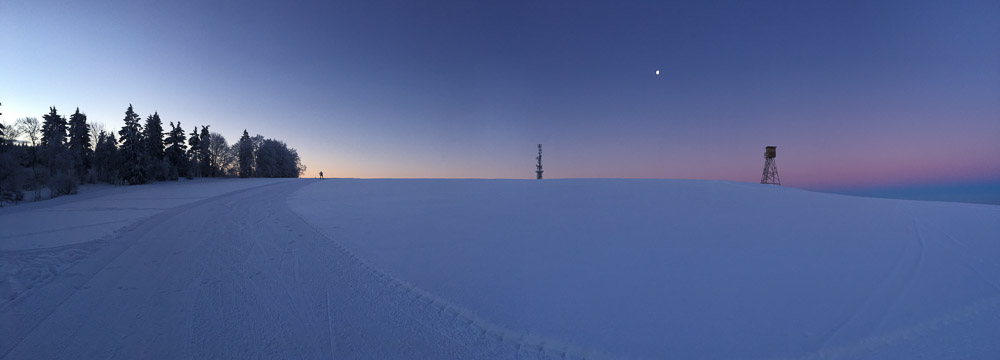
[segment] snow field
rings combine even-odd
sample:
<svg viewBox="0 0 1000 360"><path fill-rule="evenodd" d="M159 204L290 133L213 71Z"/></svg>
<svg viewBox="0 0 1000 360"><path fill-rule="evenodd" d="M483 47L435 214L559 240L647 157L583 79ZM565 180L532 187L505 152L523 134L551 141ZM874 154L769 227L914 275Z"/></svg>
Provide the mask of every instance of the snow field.
<svg viewBox="0 0 1000 360"><path fill-rule="evenodd" d="M18 359L93 358L202 358L225 359L268 358L333 359L550 359L565 358L502 339L496 332L486 330L458 308L446 308L423 293L359 263L287 208L286 199L292 192L316 180L294 180L234 191L168 210L125 227L94 252L0 308L0 358Z"/></svg>
<svg viewBox="0 0 1000 360"><path fill-rule="evenodd" d="M377 271L384 271L430 302L471 314L469 322L503 339L511 338L550 353L585 357L672 358L887 358L960 352L977 356L995 356L1000 350L987 335L999 332L998 312L1000 265L1000 206L859 198L753 184L711 181L576 179L535 181L503 180L332 180L314 183L290 197L288 204L308 222ZM935 345L916 354L914 343Z"/></svg>
<svg viewBox="0 0 1000 360"><path fill-rule="evenodd" d="M477 344L492 351L488 358L547 359L589 359L594 360L615 358L608 355L540 336L517 332L491 322L464 308L460 307L445 299L420 288L400 278L391 275L382 268L367 261L348 248L335 241L331 241L334 247L355 265L358 269L362 269L384 287L393 291L408 305L399 307L410 310L408 315L442 332L451 333L448 337L462 344ZM313 225L314 230L323 233L321 229ZM495 348L503 349L498 354Z"/></svg>
<svg viewBox="0 0 1000 360"><path fill-rule="evenodd" d="M884 359L997 358L1000 348L1000 206L859 198L753 184L712 181L584 179L574 180L287 180L225 179L101 189L0 210L0 358L117 358L588 359L623 358Z"/></svg>

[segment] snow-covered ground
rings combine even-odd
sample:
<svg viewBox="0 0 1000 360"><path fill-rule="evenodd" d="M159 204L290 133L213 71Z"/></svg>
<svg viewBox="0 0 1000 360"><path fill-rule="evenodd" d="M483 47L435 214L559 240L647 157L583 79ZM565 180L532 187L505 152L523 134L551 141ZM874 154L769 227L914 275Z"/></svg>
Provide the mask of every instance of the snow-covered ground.
<svg viewBox="0 0 1000 360"><path fill-rule="evenodd" d="M2 219L0 230L0 251L37 249L68 245L93 241L112 234L117 230L142 219L148 218L165 210L203 200L234 191L287 180L263 179L247 179L235 181L231 179L200 179L195 181L161 182L138 186L115 187L107 185L85 185L80 194L63 196L38 202L25 202L0 208Z"/></svg>
<svg viewBox="0 0 1000 360"><path fill-rule="evenodd" d="M874 199L807 192L794 189L733 182L650 180L306 180L224 179L108 188L0 209L0 359L94 358L531 359L669 358L990 359L1000 358L1000 206Z"/></svg>
<svg viewBox="0 0 1000 360"><path fill-rule="evenodd" d="M362 265L288 209L285 201L292 192L316 180L225 179L118 188L6 208L0 214L0 227L7 231L0 241L9 245L0 254L0 359L404 359L494 359L524 354L524 358L546 358L542 354L488 337L446 313L414 299L413 291ZM99 226L103 231L72 232L89 223L79 218L123 221Z"/></svg>
<svg viewBox="0 0 1000 360"><path fill-rule="evenodd" d="M329 180L304 188L288 200L293 210L359 259L445 307L471 311L480 327L514 342L590 357L751 359L802 358L928 359L943 358L1000 358L1000 206L860 198L754 184L713 181L576 179L568 180Z"/></svg>
<svg viewBox="0 0 1000 360"><path fill-rule="evenodd" d="M149 218L168 209L201 201L230 192L276 182L272 179L249 179L237 182L218 179L203 179L193 181L167 182L128 187L116 187L108 185L84 185L78 195L64 196L37 202L25 202L0 208L0 293L0 307L29 290L51 279L64 269L108 244L119 231L143 219Z"/></svg>

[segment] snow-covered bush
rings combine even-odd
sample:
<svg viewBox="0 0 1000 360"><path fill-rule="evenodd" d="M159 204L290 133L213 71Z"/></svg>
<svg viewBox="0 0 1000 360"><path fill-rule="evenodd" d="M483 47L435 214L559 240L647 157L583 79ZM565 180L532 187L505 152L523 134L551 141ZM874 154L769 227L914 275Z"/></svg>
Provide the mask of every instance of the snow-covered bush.
<svg viewBox="0 0 1000 360"><path fill-rule="evenodd" d="M55 176L50 180L49 185L53 198L60 195L65 195L76 194L79 188L79 179L75 176L71 174L60 174Z"/></svg>

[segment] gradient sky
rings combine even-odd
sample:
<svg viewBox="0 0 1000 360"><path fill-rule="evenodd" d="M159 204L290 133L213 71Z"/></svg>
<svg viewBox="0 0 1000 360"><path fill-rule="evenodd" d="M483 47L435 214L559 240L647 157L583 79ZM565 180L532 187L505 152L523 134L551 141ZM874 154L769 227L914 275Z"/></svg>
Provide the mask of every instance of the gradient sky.
<svg viewBox="0 0 1000 360"><path fill-rule="evenodd" d="M189 133L193 126L209 124L233 143L244 129L283 140L299 150L310 177L322 170L329 177L450 177L533 178L536 143L544 144L546 177L695 178L759 182L764 145L778 145L777 165L784 185L816 189L1000 180L1000 1L968 1L509 1L124 1L0 0L0 111L8 123L21 116L42 116L52 104L66 115L78 106L94 121L118 130L129 102L144 116L157 110L165 122L180 121Z"/></svg>

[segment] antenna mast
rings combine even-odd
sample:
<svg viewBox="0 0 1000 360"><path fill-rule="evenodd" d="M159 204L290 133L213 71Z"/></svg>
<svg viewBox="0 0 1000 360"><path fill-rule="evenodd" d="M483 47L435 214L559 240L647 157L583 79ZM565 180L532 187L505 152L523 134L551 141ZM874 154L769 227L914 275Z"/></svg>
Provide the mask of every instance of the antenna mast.
<svg viewBox="0 0 1000 360"><path fill-rule="evenodd" d="M536 167L536 179L542 179L543 177L542 172L543 174L542 165L542 145L538 143L538 155L536 158L537 162Z"/></svg>

